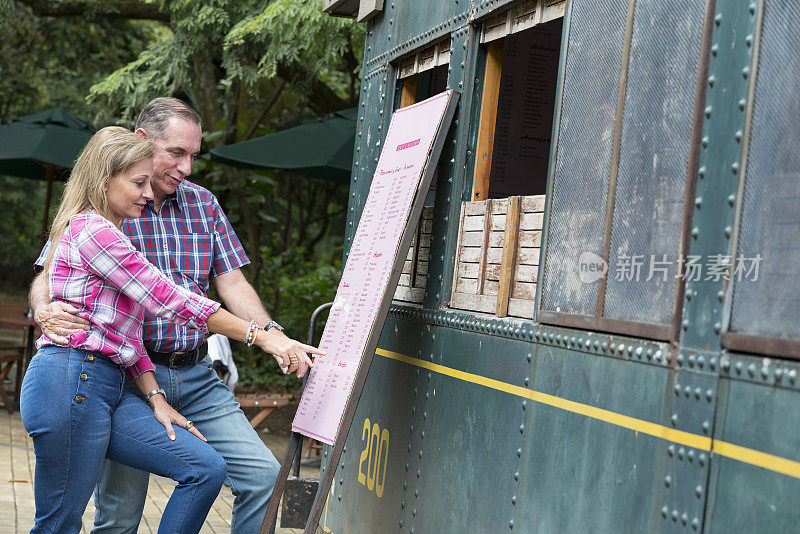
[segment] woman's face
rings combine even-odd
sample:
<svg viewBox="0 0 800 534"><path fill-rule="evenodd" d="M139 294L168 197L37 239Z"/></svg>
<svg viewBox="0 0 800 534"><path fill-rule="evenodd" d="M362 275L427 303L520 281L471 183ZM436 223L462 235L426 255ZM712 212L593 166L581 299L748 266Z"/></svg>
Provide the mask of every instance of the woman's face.
<svg viewBox="0 0 800 534"><path fill-rule="evenodd" d="M112 222L118 225L125 218L139 218L147 202L153 199L153 195L150 182L153 174L153 160L149 158L137 163L127 170L113 177L108 180L106 193L108 205L114 218Z"/></svg>

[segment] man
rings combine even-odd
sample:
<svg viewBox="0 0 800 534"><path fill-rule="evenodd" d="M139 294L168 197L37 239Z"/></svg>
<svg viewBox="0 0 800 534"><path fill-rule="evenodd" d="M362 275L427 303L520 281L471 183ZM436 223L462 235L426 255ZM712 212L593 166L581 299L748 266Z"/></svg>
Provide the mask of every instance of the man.
<svg viewBox="0 0 800 534"><path fill-rule="evenodd" d="M297 371L296 365L289 365L291 356L305 354L302 344L285 336L280 326L271 319L257 295L240 270L249 260L214 195L202 187L183 180L191 173L191 165L201 146L201 117L182 101L172 98L157 98L149 103L139 115L136 132L150 140L154 147L153 202L148 204L139 219L125 220L123 230L142 253L171 279L190 290L207 296L211 279L228 310L243 319L265 325L272 345L271 350L284 372ZM228 463L226 482L235 495L231 530L233 534L247 534L259 532L280 465L251 426L230 392L218 378L204 349L202 333L181 327L156 317L147 316L143 333L144 343L155 366L157 383L167 391L167 401L195 425ZM149 474L107 460L95 494L95 532L133 533L137 531L146 497ZM87 329L86 322L74 314L78 311L66 303L49 302L47 280L40 274L32 283L30 301L35 319L47 336L57 343L67 343L65 336Z"/></svg>

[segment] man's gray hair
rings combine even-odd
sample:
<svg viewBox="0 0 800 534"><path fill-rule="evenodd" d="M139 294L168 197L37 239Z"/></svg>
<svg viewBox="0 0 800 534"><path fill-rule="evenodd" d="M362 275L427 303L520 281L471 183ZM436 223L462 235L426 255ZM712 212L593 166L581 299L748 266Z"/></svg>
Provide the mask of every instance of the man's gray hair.
<svg viewBox="0 0 800 534"><path fill-rule="evenodd" d="M152 140L163 139L166 135L168 120L172 117L178 117L202 127L201 116L187 104L180 99L169 97L160 97L152 100L142 109L138 117L136 125L136 129L142 129L146 131L149 138Z"/></svg>

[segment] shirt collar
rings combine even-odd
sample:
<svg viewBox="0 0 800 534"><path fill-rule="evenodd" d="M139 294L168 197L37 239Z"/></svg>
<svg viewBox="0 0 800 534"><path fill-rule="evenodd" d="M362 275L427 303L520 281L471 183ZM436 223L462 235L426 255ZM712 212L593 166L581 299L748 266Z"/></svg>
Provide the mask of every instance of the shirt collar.
<svg viewBox="0 0 800 534"><path fill-rule="evenodd" d="M187 197L186 190L183 180L178 186L175 193L167 196L162 204L161 208L163 209L165 203L172 201L175 201L177 207L180 212L184 212L187 206L189 201ZM148 203L154 210L154 204L152 200Z"/></svg>

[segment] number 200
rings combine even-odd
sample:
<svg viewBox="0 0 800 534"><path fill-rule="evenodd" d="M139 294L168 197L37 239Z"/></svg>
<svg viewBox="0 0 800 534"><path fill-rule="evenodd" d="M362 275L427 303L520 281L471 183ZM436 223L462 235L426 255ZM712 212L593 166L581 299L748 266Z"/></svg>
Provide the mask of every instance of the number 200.
<svg viewBox="0 0 800 534"><path fill-rule="evenodd" d="M379 499L383 494L387 468L389 441L389 433L387 429L382 430L378 424L371 425L370 421L367 417L364 422L362 434L362 441L366 441L366 445L360 456L358 475L358 481L370 491L374 491ZM363 469L366 461L366 476ZM379 476L382 468L382 474Z"/></svg>

